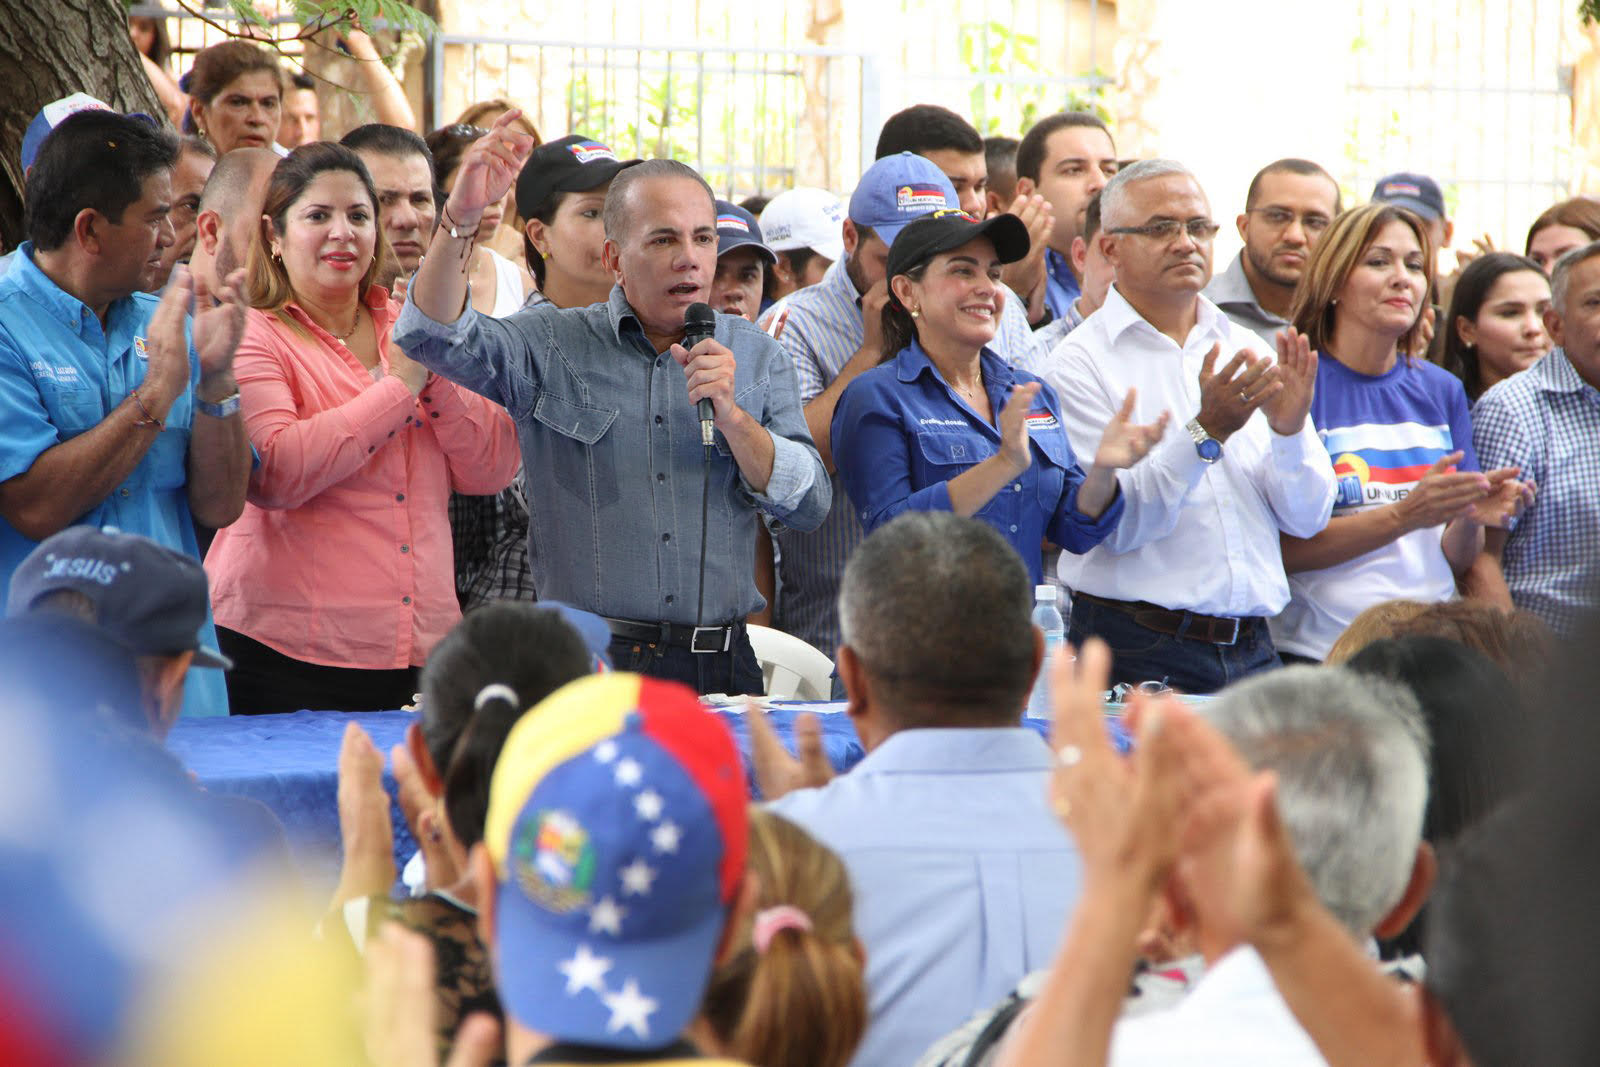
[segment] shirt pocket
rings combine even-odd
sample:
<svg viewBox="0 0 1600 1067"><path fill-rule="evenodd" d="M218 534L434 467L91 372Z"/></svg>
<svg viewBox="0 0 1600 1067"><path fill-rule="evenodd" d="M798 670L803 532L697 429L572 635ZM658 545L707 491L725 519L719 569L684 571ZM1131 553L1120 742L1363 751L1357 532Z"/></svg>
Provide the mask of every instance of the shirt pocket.
<svg viewBox="0 0 1600 1067"><path fill-rule="evenodd" d="M766 395L768 387L768 379L764 377L757 381L749 384L735 395L736 406L743 410L759 423L766 426L765 413ZM732 460L732 452L725 437L718 431L714 436L714 443L717 454L724 459Z"/></svg>
<svg viewBox="0 0 1600 1067"><path fill-rule="evenodd" d="M977 435L930 431L918 431L916 437L911 490L920 490L941 482L947 482L995 453L998 447ZM991 499L977 514L983 514L997 507L997 499Z"/></svg>
<svg viewBox="0 0 1600 1067"><path fill-rule="evenodd" d="M1047 518L1056 511L1065 487L1068 470L1075 465L1075 458L1062 430L1058 429L1029 435L1031 442L1036 450L1032 467L1035 474L1038 501Z"/></svg>
<svg viewBox="0 0 1600 1067"><path fill-rule="evenodd" d="M533 419L549 431L545 445L546 456L557 483L565 492L598 508L615 504L619 500L617 434L608 434L619 413L618 409L585 405L548 392L540 395L533 409Z"/></svg>
<svg viewBox="0 0 1600 1067"><path fill-rule="evenodd" d="M76 437L97 425L106 417L106 407L98 391L87 389L65 389L46 382L40 384L41 399L51 422L57 429L62 441Z"/></svg>

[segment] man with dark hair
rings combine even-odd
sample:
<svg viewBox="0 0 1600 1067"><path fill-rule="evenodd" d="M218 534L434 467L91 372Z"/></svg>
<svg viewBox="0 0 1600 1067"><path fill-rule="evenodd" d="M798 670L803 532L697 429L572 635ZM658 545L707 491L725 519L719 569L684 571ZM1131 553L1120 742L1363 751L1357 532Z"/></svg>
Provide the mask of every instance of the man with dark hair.
<svg viewBox="0 0 1600 1067"><path fill-rule="evenodd" d="M1248 189L1244 212L1237 217L1236 226L1245 246L1230 266L1213 279L1203 293L1236 324L1259 335L1269 347L1275 344L1275 333L1289 325L1288 317L1295 290L1315 245L1342 208L1338 184L1320 165L1305 159L1285 158L1269 164L1255 175Z"/></svg>
<svg viewBox="0 0 1600 1067"><path fill-rule="evenodd" d="M202 191L217 160L216 151L209 141L188 135L182 139L177 163L173 171L172 187L173 203L170 218L175 237L173 244L164 251L157 270L144 287L145 291L155 293L163 290L176 264L190 262L196 245L197 219Z"/></svg>
<svg viewBox="0 0 1600 1067"><path fill-rule="evenodd" d="M987 214L998 214L1007 210L1015 198L1017 180L1016 157L1020 141L1014 138L999 136L992 136L984 139L985 161L988 181L986 192Z"/></svg>
<svg viewBox="0 0 1600 1067"><path fill-rule="evenodd" d="M795 791L772 805L838 853L846 863L856 895L855 925L865 949L871 1022L854 1064L908 1063L954 1022L992 1004L1027 972L1049 958L1079 891L1081 861L1045 800L1053 756L1038 734L1021 725L1021 711L1042 655L1042 637L1029 621L1032 599L1026 567L1004 539L982 521L943 512L907 512L865 538L845 569L839 600L843 635L838 661L851 715L868 755L854 770L821 788Z"/></svg>
<svg viewBox="0 0 1600 1067"><path fill-rule="evenodd" d="M192 273L213 292L219 290L222 280L239 268L246 267L251 238L261 227L262 206L270 176L280 157L270 149L245 147L233 150L224 156L211 172L200 195L196 220L196 240L190 263Z"/></svg>
<svg viewBox="0 0 1600 1067"><path fill-rule="evenodd" d="M1093 114L1082 112L1061 112L1043 118L1028 130L1018 146L1016 158L1017 190L1019 195L1041 194L1052 209L1054 219L1044 255L1044 302L1053 320L1066 319L1082 291L1081 275L1071 262L1074 239L1083 237L1086 205L1116 171L1117 161L1114 144L1106 124Z"/></svg>
<svg viewBox="0 0 1600 1067"><path fill-rule="evenodd" d="M244 306L235 290L223 290L229 302L217 307L205 285L196 287L196 315L187 328L188 274L182 271L160 301L138 290L171 241L172 168L179 152L175 138L138 119L93 109L65 119L44 141L27 181L27 241L0 286L0 583L9 583L12 571L38 542L73 524L111 525L198 557L194 521L220 528L242 513L251 458L231 362L244 325ZM190 713L226 714L227 702L220 675L190 691Z"/></svg>
<svg viewBox="0 0 1600 1067"><path fill-rule="evenodd" d="M320 103L316 93L316 81L304 72L296 72L290 75L283 96L277 142L285 148L291 150L301 145L321 139L321 126Z"/></svg>
<svg viewBox="0 0 1600 1067"><path fill-rule="evenodd" d="M881 314L888 299L886 271L889 247L907 222L931 211L957 206L955 189L933 160L908 152L877 160L862 177L850 199L843 231L845 256L831 266L817 285L797 291L770 309L763 321L794 362L807 424L824 463L832 472L831 426L835 407L845 388L861 374L898 354L884 349ZM776 626L829 653L839 642L837 603L839 583L846 559L865 534L853 508L838 505L816 532L787 530L779 535L781 590ZM1043 355L1019 299L1007 290L993 349L1013 365L1032 371ZM835 496L841 503L846 499L841 489Z"/></svg>
<svg viewBox="0 0 1600 1067"><path fill-rule="evenodd" d="M388 241L394 262L379 270L378 284L391 288L397 278L414 275L431 238L436 220L436 188L432 156L422 138L409 129L372 122L349 131L340 143L356 151L371 175L378 197L379 220Z"/></svg>
<svg viewBox="0 0 1600 1067"><path fill-rule="evenodd" d="M754 583L755 512L804 530L817 527L829 509L830 487L800 411L793 366L773 340L744 318L715 314L714 336L685 349L685 315L692 304L708 302L716 269L718 238L714 193L696 171L674 160L648 160L622 170L612 179L603 210L605 263L618 282L607 303L567 310L544 303L497 321L466 306L468 252L484 207L506 196L532 149L532 138L515 127L513 110L467 150L432 244L395 329L395 342L430 369L504 405L519 425L530 505L530 566L538 593L605 616L614 634L611 657L617 668L679 679L703 692L760 693L763 682L742 621L763 603ZM702 425L695 406L701 398L711 402L711 426Z"/></svg>
<svg viewBox="0 0 1600 1067"><path fill-rule="evenodd" d="M875 160L904 152L923 156L937 165L955 188L960 208L981 219L987 212L986 198L987 178L984 141L968 121L951 110L936 105L922 104L907 108L891 116L884 124L876 146Z"/></svg>
<svg viewBox="0 0 1600 1067"><path fill-rule="evenodd" d="M758 221L749 210L727 201L717 200L718 256L710 303L715 310L744 318L753 323L762 309L762 300L767 274L776 265L776 255L764 242Z"/></svg>

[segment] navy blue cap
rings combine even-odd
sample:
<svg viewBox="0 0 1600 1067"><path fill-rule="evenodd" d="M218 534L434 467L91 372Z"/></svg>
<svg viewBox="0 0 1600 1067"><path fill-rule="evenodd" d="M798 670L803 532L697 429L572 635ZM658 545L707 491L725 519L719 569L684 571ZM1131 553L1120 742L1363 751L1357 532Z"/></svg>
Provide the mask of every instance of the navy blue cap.
<svg viewBox="0 0 1600 1067"><path fill-rule="evenodd" d="M1443 219L1446 213L1444 199L1439 186L1432 178L1419 173L1399 172L1385 177L1379 180L1374 189L1372 200L1391 204L1409 209L1428 221Z"/></svg>
<svg viewBox="0 0 1600 1067"><path fill-rule="evenodd" d="M738 247L754 247L771 264L776 264L776 255L764 242L758 221L750 212L728 201L718 199L715 203L717 213L718 253L719 257Z"/></svg>

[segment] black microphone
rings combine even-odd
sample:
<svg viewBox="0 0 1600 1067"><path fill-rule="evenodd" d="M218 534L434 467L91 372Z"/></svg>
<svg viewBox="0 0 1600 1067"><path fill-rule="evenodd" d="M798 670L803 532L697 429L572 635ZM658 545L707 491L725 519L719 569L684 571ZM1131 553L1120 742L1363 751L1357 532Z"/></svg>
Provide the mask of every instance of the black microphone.
<svg viewBox="0 0 1600 1067"><path fill-rule="evenodd" d="M685 320L685 329L682 345L687 350L692 350L699 342L714 337L715 313L707 303L695 302L686 309ZM697 403L697 411L701 426L702 445L708 448L713 444L714 418L713 404L709 398L702 398Z"/></svg>

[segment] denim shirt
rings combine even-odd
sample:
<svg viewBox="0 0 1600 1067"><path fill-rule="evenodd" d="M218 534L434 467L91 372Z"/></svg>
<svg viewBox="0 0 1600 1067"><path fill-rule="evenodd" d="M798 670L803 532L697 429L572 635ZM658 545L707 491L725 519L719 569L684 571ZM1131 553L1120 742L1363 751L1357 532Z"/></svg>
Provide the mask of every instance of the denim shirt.
<svg viewBox="0 0 1600 1067"><path fill-rule="evenodd" d="M0 284L0 482L26 473L43 453L100 425L144 379L148 366L144 337L159 301L155 296L137 292L110 303L104 325L90 309L54 283L33 261L31 243L24 243ZM177 395L161 429L140 462L108 496L74 520L74 524L108 526L146 537L198 559L200 554L188 502L188 456L199 362L190 344L191 387ZM221 670L197 669L187 677L184 716L227 715L228 704ZM0 517L0 598L4 595L15 568L37 544ZM214 648L217 640L209 616L201 632L202 643Z"/></svg>
<svg viewBox="0 0 1600 1067"><path fill-rule="evenodd" d="M835 410L831 431L837 468L851 503L868 532L906 510L952 510L948 482L1001 450L998 428L978 415L946 383L917 341L891 361L861 375L846 388ZM1084 478L1062 425L1055 392L1044 384L1027 414L1032 461L1025 471L993 496L974 516L996 528L1019 552L1035 585L1042 581L1041 542L1046 539L1076 554L1089 550L1111 533L1125 505L1120 492L1096 520L1076 510L1077 493ZM1012 367L986 348L981 353L982 377L992 410L1000 413L1015 386L1038 381L1034 374Z"/></svg>
<svg viewBox="0 0 1600 1067"><path fill-rule="evenodd" d="M1045 304L1056 321L1067 317L1071 309L1081 294L1081 284L1073 273L1066 257L1053 249L1048 249L1045 254L1046 274L1046 285Z"/></svg>
<svg viewBox="0 0 1600 1067"><path fill-rule="evenodd" d="M606 616L694 625L699 576L703 461L699 422L682 369L670 355L654 353L620 286L606 303L578 309L531 305L502 320L480 315L469 306L454 323L438 323L407 302L395 327L395 343L431 370L506 407L518 426L529 511L530 569L541 598L557 599ZM828 478L804 422L793 364L769 336L742 318L717 313L714 338L735 354L735 402L769 431L774 443L773 470L764 494L746 483L720 430L711 462L704 589L706 625L741 619L764 604L754 584L754 536L760 511L795 529L814 529L828 513L831 496Z"/></svg>

